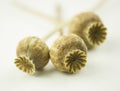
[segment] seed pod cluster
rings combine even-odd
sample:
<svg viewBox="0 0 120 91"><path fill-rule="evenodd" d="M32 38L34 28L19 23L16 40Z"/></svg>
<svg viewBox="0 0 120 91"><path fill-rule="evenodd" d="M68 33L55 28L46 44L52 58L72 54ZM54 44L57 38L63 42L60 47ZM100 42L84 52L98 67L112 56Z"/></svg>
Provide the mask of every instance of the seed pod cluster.
<svg viewBox="0 0 120 91"><path fill-rule="evenodd" d="M78 72L81 68L85 66L86 62L87 48L84 42L79 36L72 34L68 35L64 35L58 38L54 43L50 50L50 57L53 64L58 70L64 72L73 73Z"/></svg>
<svg viewBox="0 0 120 91"><path fill-rule="evenodd" d="M98 44L103 43L106 38L106 33L107 35L106 30L106 28L103 24L100 18L95 13L91 12L84 12L80 14L79 14L74 17L73 17L68 26L70 34L71 33L73 33L79 36L83 39L86 44L89 50L90 49L92 48L96 45L100 45Z"/></svg>
<svg viewBox="0 0 120 91"><path fill-rule="evenodd" d="M59 71L70 73L75 73L79 71L86 65L87 59L87 49L91 49L96 45L103 43L106 38L106 28L103 24L101 20L95 13L91 12L85 12L75 16L70 22L68 26L70 34L66 35L63 35L56 40L53 44L50 50L50 52L48 46L40 39L37 37L33 36L27 37L21 40L18 45L16 53L17 55L17 57L14 62L19 69L27 73L31 74L35 72L37 70L41 70L48 62L50 57L53 64Z"/></svg>
<svg viewBox="0 0 120 91"><path fill-rule="evenodd" d="M23 71L30 74L34 73L36 70L40 70L41 69L48 63L49 59L49 50L46 44L39 38L34 36L29 36L31 37L27 37L21 40L18 45L17 48L16 52L17 56L17 58L16 58L14 63L15 63L18 68Z"/></svg>

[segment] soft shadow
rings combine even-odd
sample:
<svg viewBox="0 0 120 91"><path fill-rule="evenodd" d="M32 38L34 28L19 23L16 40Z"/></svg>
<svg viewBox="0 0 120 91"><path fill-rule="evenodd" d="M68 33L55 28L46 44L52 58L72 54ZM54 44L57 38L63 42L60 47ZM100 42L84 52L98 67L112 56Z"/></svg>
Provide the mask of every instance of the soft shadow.
<svg viewBox="0 0 120 91"><path fill-rule="evenodd" d="M97 46L94 47L90 49L88 49L88 52L92 52L96 50L97 48Z"/></svg>
<svg viewBox="0 0 120 91"><path fill-rule="evenodd" d="M35 73L32 75L36 77L47 76L56 72L56 69L52 67L48 69L43 69L35 72Z"/></svg>
<svg viewBox="0 0 120 91"><path fill-rule="evenodd" d="M43 77L46 77L56 74L67 76L70 77L68 76L73 76L80 75L81 73L81 77L83 75L87 75L91 76L99 74L99 71L101 66L97 64L97 65L93 62L95 61L91 61L91 62L87 64L85 68L82 69L78 72L74 73L70 73L58 71L55 67L51 67L43 69L43 70L37 71L31 76L37 77L41 77L39 78Z"/></svg>
<svg viewBox="0 0 120 91"><path fill-rule="evenodd" d="M81 72L72 73L64 72L60 72L63 74L67 76L70 76L77 75Z"/></svg>
<svg viewBox="0 0 120 91"><path fill-rule="evenodd" d="M39 70L41 71L37 71L32 75L35 77L40 77L44 76L44 77L52 75L57 74L68 76L78 75L79 73L80 72L74 73L70 73L58 71L56 68L52 67L48 69Z"/></svg>

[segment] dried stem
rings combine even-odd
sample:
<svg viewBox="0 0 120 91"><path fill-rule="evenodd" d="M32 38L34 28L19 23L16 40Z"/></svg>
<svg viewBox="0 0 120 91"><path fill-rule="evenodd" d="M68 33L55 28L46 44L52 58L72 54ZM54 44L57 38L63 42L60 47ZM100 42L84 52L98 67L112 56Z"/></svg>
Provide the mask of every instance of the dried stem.
<svg viewBox="0 0 120 91"><path fill-rule="evenodd" d="M59 25L58 27L47 34L43 39L44 40L46 40L50 37L55 33L58 31L60 32L60 35L63 35L62 28L66 26L69 22L68 20L66 23L62 21L61 20L60 18L62 17L60 16L61 14L60 15L61 11L60 9L61 9L59 5L57 5L57 10L56 8L57 12L57 17L58 15L57 19L52 17L53 16L50 16L42 12L38 11L34 10L36 9L29 8L21 4L14 1L14 5L15 5L20 8L35 15L39 16L53 22ZM106 0L100 0L100 1L96 6L89 10L91 11L95 11L99 8L104 4Z"/></svg>
<svg viewBox="0 0 120 91"><path fill-rule="evenodd" d="M45 42L48 38L49 40L49 36L50 37L55 33L58 31L59 31L59 29L63 28L68 25L69 22L65 23L64 23L60 25L55 29L51 30L45 37L42 38Z"/></svg>
<svg viewBox="0 0 120 91"><path fill-rule="evenodd" d="M61 32L60 29L68 25L69 21L65 22L61 21L60 22L58 18L57 20L57 24L58 23L62 24L60 25L55 29L48 33L43 39L46 40L50 37L55 33L58 31L60 31L60 34L62 34L62 30ZM105 2L107 0L100 0L100 1L96 6L89 10L91 11L95 11L101 7ZM59 10L58 9L58 11L59 11Z"/></svg>
<svg viewBox="0 0 120 91"><path fill-rule="evenodd" d="M53 22L56 23L58 23L58 20L55 18L51 16L46 14L43 12L38 11L32 8L30 8L22 4L15 1L12 3L19 8L29 13L33 14L37 16L41 16L40 17Z"/></svg>
<svg viewBox="0 0 120 91"><path fill-rule="evenodd" d="M91 7L90 11L96 11L107 1L105 0L100 0L98 4L96 4L92 9Z"/></svg>
<svg viewBox="0 0 120 91"><path fill-rule="evenodd" d="M62 24L62 20L61 13L62 15L61 11L62 13L61 9L61 5L59 4L57 4L56 7L56 12L57 16L56 17L58 21L57 26L60 26ZM60 36L64 34L63 33L62 28L58 29L59 33L60 31Z"/></svg>

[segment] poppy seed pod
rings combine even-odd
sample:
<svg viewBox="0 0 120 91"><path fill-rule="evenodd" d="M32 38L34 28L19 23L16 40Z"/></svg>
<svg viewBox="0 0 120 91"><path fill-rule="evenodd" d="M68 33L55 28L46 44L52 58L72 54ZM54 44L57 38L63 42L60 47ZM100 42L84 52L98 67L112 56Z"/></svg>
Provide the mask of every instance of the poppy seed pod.
<svg viewBox="0 0 120 91"><path fill-rule="evenodd" d="M50 50L50 54L51 60L55 67L60 71L69 73L73 73L78 72L81 68L85 66L86 62L87 48L84 42L79 36L72 34L68 35L64 35L58 38L54 43Z"/></svg>
<svg viewBox="0 0 120 91"><path fill-rule="evenodd" d="M17 48L16 52L17 56L17 58L16 58L14 63L15 63L18 68L23 71L30 74L34 73L36 70L40 70L41 69L48 63L49 59L49 50L47 46L42 40L37 37L33 36L29 36L31 37L27 37L21 40L18 45Z"/></svg>
<svg viewBox="0 0 120 91"><path fill-rule="evenodd" d="M79 14L74 17L73 17L68 26L68 27L70 31L70 33L72 33L76 34L82 38L86 44L88 48L89 49L93 48L95 45L99 45L100 43L104 43L103 42L106 38L106 29L101 20L95 13L91 12L85 12L80 14Z"/></svg>

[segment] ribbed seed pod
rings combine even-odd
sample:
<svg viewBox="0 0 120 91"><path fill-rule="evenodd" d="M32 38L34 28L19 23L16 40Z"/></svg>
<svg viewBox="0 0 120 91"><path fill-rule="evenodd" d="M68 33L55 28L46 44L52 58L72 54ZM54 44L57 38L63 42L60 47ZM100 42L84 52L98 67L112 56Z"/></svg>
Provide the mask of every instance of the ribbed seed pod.
<svg viewBox="0 0 120 91"><path fill-rule="evenodd" d="M87 48L84 42L79 36L72 34L68 35L64 35L58 38L54 43L50 50L50 54L51 60L55 67L60 71L64 72L73 73L78 72L81 68L85 66L86 62Z"/></svg>
<svg viewBox="0 0 120 91"><path fill-rule="evenodd" d="M34 73L36 70L40 70L41 69L48 63L49 59L49 50L46 44L39 38L34 36L29 36L31 37L27 37L21 40L18 45L17 48L16 52L17 56L17 58L16 58L14 63L15 63L18 68L23 71L30 74Z"/></svg>
<svg viewBox="0 0 120 91"><path fill-rule="evenodd" d="M74 17L73 17L68 26L68 27L70 31L70 33L72 33L76 34L82 38L85 42L88 48L89 49L93 48L95 45L99 45L100 43L104 43L103 42L106 38L106 33L107 35L106 30L106 28L103 24L101 20L95 13L91 12L85 12L80 14L79 14Z"/></svg>

